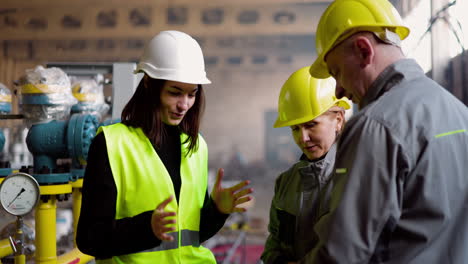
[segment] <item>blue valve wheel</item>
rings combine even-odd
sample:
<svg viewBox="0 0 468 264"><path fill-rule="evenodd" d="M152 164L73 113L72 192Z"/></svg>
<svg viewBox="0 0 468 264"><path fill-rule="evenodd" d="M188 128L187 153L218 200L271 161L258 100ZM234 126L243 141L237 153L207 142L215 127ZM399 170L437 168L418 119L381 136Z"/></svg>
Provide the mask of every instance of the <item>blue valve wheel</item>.
<svg viewBox="0 0 468 264"><path fill-rule="evenodd" d="M67 146L70 156L75 157L82 162L86 161L90 144L95 135L98 126L98 122L97 118L93 115L83 114L75 114L71 116L68 126L67 136L68 146Z"/></svg>

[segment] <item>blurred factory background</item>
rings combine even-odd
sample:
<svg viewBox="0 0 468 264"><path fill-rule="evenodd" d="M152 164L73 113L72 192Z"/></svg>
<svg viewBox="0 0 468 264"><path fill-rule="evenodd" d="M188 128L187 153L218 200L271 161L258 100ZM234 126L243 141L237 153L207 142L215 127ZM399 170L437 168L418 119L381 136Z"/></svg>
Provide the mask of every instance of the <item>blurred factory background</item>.
<svg viewBox="0 0 468 264"><path fill-rule="evenodd" d="M320 16L331 0L132 0L79 0L71 1L49 0L0 0L0 81L6 94L11 94L11 105L10 118L0 119L0 127L6 139L0 158L2 166L17 169L33 165L34 158L28 149L25 139L30 125L25 121L19 101L21 97L20 80L28 69L59 67L68 75L73 84L92 82L103 96L94 112L99 112L100 122L119 117L121 109L132 94L139 80L132 72L146 42L159 31L171 29L183 31L195 37L201 45L204 53L208 76L213 83L205 87L207 105L202 126L202 133L208 144L210 173L213 180L218 167L225 168L225 180L232 181L250 179L255 190L248 214L231 216L225 230L206 243L226 263L256 263L267 235L268 214L275 178L299 158L300 153L293 141L288 128L272 128L276 115L277 100L282 84L293 71L312 63L315 57L315 29ZM419 62L429 75L468 105L468 56L465 51L468 40L463 33L468 31L468 19L464 13L468 8L467 0L391 0L413 32L403 44L405 53ZM70 237L68 229L72 228L71 201L58 202L57 228L63 227L65 231L57 231L58 255L68 250ZM1 235L5 235L12 217L2 211L0 223ZM58 236L64 232L64 239Z"/></svg>

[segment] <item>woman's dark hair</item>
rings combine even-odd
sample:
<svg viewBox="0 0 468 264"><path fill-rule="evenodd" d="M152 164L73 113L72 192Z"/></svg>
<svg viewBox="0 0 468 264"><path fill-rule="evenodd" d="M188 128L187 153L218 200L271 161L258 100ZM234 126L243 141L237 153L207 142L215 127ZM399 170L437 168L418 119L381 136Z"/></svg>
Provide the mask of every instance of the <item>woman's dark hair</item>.
<svg viewBox="0 0 468 264"><path fill-rule="evenodd" d="M162 123L160 111L161 105L161 92L166 81L161 79L155 79L145 76L140 82L134 94L124 108L121 115L122 123L128 126L137 127L141 128L150 141L159 149L166 133ZM187 156L198 148L197 143L201 119L204 111L205 103L204 93L201 85L199 85L194 104L186 114L179 125L180 130L189 136L184 143L189 142Z"/></svg>

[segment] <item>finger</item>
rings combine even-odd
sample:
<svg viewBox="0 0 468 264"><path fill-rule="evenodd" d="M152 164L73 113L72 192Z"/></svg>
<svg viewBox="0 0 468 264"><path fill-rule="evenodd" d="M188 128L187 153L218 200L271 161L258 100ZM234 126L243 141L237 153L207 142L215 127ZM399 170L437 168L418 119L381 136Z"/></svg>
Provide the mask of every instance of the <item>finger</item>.
<svg viewBox="0 0 468 264"><path fill-rule="evenodd" d="M175 231L175 227L161 227L160 230L162 234L170 233L171 232Z"/></svg>
<svg viewBox="0 0 468 264"><path fill-rule="evenodd" d="M160 240L169 241L173 241L174 239L175 238L170 235L163 233L158 237Z"/></svg>
<svg viewBox="0 0 468 264"><path fill-rule="evenodd" d="M235 207L233 210L233 212L237 212L240 213L248 211L247 210L247 209L239 207Z"/></svg>
<svg viewBox="0 0 468 264"><path fill-rule="evenodd" d="M234 205L236 206L247 202L251 200L251 198L249 195L248 197L244 197L239 199L235 201Z"/></svg>
<svg viewBox="0 0 468 264"><path fill-rule="evenodd" d="M229 188L229 190L234 192L241 189L251 183L249 182L251 181L245 180L247 181L243 181L239 183L234 186Z"/></svg>
<svg viewBox="0 0 468 264"><path fill-rule="evenodd" d="M160 224L161 226L172 225L176 223L175 219L167 219L169 220L164 220L160 221Z"/></svg>
<svg viewBox="0 0 468 264"><path fill-rule="evenodd" d="M221 186L221 182L224 174L224 169L220 168L219 167L216 179L214 186L214 188L219 188Z"/></svg>
<svg viewBox="0 0 468 264"><path fill-rule="evenodd" d="M174 212L170 212L162 211L164 212L160 212L156 213L156 217L159 219L162 219L168 217L172 217L176 215L176 213Z"/></svg>
<svg viewBox="0 0 468 264"><path fill-rule="evenodd" d="M253 192L253 189L251 188L247 188L249 189L245 189L240 191L236 193L235 192L234 198L237 199L241 197L249 194Z"/></svg>
<svg viewBox="0 0 468 264"><path fill-rule="evenodd" d="M158 205L157 209L159 210L163 210L167 205L169 203L173 200L173 195L170 195L168 198Z"/></svg>

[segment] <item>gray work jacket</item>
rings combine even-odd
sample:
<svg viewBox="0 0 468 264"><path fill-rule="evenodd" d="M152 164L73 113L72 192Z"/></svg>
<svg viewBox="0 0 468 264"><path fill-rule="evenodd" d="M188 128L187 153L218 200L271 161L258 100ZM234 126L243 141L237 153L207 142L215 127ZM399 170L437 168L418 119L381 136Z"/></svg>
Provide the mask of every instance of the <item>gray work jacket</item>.
<svg viewBox="0 0 468 264"><path fill-rule="evenodd" d="M336 146L334 143L323 159L315 161L310 161L303 155L300 161L295 164L288 170L284 172L276 179L275 186L275 193L271 203L269 229L270 234L266 242L265 249L261 257L265 264L280 263L284 263L288 261L297 261L313 248L317 240L313 235L313 225L319 217L321 211L329 211L320 207L328 197L331 190L327 185L334 166L336 151Z"/></svg>
<svg viewBox="0 0 468 264"><path fill-rule="evenodd" d="M414 60L403 59L386 68L370 88L362 103L362 110L349 121L338 145L335 173L332 177L334 185L330 200L331 211L320 219L315 228L319 237L319 245L301 263L343 263L442 264L468 264L468 108L446 90L427 77Z"/></svg>

